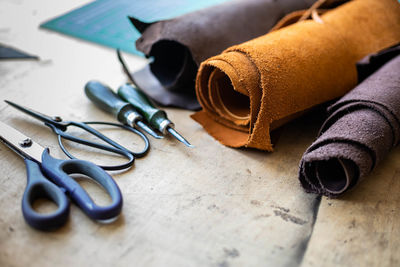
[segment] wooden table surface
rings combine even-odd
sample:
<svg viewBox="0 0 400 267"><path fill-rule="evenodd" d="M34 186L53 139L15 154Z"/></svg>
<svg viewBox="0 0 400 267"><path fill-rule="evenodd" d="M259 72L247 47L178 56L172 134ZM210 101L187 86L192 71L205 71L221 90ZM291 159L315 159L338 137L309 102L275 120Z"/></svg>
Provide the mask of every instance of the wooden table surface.
<svg viewBox="0 0 400 267"><path fill-rule="evenodd" d="M146 157L137 160L134 167L127 171L111 173L120 187L124 197L123 213L113 224L94 223L73 204L68 223L57 231L44 233L32 229L24 221L21 211L21 200L26 181L24 162L4 145L0 145L0 266L276 266L400 266L400 149L395 149L373 173L355 189L339 199L327 199L304 193L297 179L299 159L316 135L321 120L308 116L284 126L274 153L226 148L215 141L189 116L191 112L167 108L169 116L176 123L177 129L197 147L190 149L171 139L157 140L151 139L151 151ZM59 115L68 120L97 120L114 121L113 117L97 109L84 95L83 88L87 81L93 79L100 80L115 88L127 80L113 50L37 28L41 22L85 3L78 0L62 1L0 0L0 42L40 56L40 61L0 61L0 100L8 99L50 115ZM38 121L15 110L0 101L0 119L28 135L42 145L50 147L52 156L64 158L51 131ZM140 142L129 134L107 130L109 135L124 144L140 146ZM100 204L108 201L105 193L92 184L82 180L82 184ZM126 56L131 69L138 69L147 63L144 59L133 56ZM104 155L96 153L89 157L94 160L104 160ZM77 147L71 146L74 151L82 151Z"/></svg>

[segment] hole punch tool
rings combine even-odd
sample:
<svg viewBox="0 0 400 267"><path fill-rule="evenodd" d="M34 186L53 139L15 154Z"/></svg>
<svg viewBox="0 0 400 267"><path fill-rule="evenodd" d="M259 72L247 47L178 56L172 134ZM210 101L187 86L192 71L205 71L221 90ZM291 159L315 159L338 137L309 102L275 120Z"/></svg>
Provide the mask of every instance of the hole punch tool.
<svg viewBox="0 0 400 267"><path fill-rule="evenodd" d="M97 221L110 220L116 218L120 213L122 209L123 199L119 188L111 176L101 168L93 163L88 161L73 159L64 160L53 158L49 153L49 148L44 148L22 133L0 121L0 140L7 146L23 158L25 161L27 172L27 185L22 198L22 209L23 215L26 221L30 226L39 230L53 230L60 227L65 224L68 218L70 208L69 201L66 195L77 204L84 213L90 218ZM89 177L101 185L111 197L112 203L107 206L97 206L88 194L69 174L81 174ZM45 198L55 203L59 207L54 212L45 214L39 213L34 210L32 206L35 200Z"/></svg>
<svg viewBox="0 0 400 267"><path fill-rule="evenodd" d="M142 122L143 118L136 110L132 105L122 100L117 94L113 92L111 88L97 81L89 81L85 86L85 93L90 100L97 106L101 109L114 115L115 115L120 122L129 126L133 127L137 126L155 138L160 139L164 137L159 135L144 123Z"/></svg>
<svg viewBox="0 0 400 267"><path fill-rule="evenodd" d="M148 138L141 132L131 127L121 124L106 122L87 122L63 121L61 117L56 116L52 117L45 115L14 103L10 101L5 100L6 103L23 112L41 121L53 131L57 136L59 145L63 152L71 159L76 159L65 147L62 141L64 139L84 145L117 154L127 158L128 162L119 165L107 166L98 166L105 170L123 170L132 166L136 157L137 158L144 157L147 153L150 147ZM109 138L90 126L88 125L107 125L121 128L131 132L139 136L144 142L144 147L142 151L138 152L134 152L126 148ZM79 128L107 143L108 145L76 137L66 132L66 131L69 126L74 126Z"/></svg>

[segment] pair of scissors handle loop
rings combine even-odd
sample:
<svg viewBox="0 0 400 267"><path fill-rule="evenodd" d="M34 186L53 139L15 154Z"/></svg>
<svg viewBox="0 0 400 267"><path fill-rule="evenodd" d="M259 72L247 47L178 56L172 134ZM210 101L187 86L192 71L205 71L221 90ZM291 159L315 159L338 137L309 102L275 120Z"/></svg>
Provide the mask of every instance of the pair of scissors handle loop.
<svg viewBox="0 0 400 267"><path fill-rule="evenodd" d="M139 158L144 156L148 153L149 149L149 140L144 134L137 130L131 127L124 125L115 123L103 122L64 122L66 127L71 126L75 126L80 128L86 131L104 141L110 145L107 145L94 142L84 139L76 137L67 133L62 129L59 128L52 124L46 123L45 124L52 129L54 133L58 136L58 142L60 146L63 151L68 157L72 159L77 159L67 150L62 142L62 138L68 140L88 146L93 147L117 154L118 154L128 159L128 162L119 165L107 166L99 165L102 169L107 170L121 170L126 169L132 166L136 157ZM93 128L89 126L89 124L106 125L114 126L119 127L132 132L138 135L144 142L144 149L139 152L134 152L124 147L101 133Z"/></svg>
<svg viewBox="0 0 400 267"><path fill-rule="evenodd" d="M90 162L76 159L66 160L55 159L49 155L48 148L43 152L41 167L35 162L25 158L28 176L27 186L23 197L22 204L23 215L28 224L37 229L44 230L51 230L62 226L67 220L69 213L69 201L66 194L77 204L86 215L92 219L97 221L113 219L120 214L122 207L122 196L118 186L110 175L98 166ZM111 197L112 203L107 206L97 206L88 194L69 174L82 174L88 176L103 187ZM58 206L57 210L52 213L46 214L42 214L35 211L32 206L35 200L41 198L45 198L50 200ZM48 177L52 182L45 178Z"/></svg>
<svg viewBox="0 0 400 267"><path fill-rule="evenodd" d="M69 201L62 190L43 176L39 164L29 159L25 159L27 174L27 185L22 200L22 212L26 222L34 228L41 230L52 230L61 227L67 220L70 210L69 205ZM57 205L57 210L49 214L42 214L35 211L32 207L34 202L41 198L45 198L51 201Z"/></svg>

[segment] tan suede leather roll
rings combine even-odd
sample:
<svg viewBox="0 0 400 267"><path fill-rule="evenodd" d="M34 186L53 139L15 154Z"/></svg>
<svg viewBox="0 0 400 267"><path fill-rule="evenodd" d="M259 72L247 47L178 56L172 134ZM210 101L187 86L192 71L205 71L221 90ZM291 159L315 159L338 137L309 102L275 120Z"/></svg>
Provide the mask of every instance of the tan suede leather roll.
<svg viewBox="0 0 400 267"><path fill-rule="evenodd" d="M250 147L269 151L273 150L270 137L270 131L289 121L303 112L319 104L342 96L357 84L356 62L368 54L381 50L400 42L400 4L395 0L353 0L321 15L318 20L308 20L299 22L244 43L227 49L221 54L207 60L201 64L196 81L196 93L203 110L191 116L202 125L209 134L225 145L233 147Z"/></svg>

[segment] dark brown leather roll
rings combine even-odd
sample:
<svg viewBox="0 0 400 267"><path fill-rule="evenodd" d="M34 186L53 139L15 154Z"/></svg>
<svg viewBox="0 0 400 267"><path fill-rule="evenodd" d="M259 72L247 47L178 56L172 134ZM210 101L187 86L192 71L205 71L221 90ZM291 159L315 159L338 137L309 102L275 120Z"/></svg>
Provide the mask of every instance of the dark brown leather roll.
<svg viewBox="0 0 400 267"><path fill-rule="evenodd" d="M327 109L330 115L321 128L319 137L307 150L303 156L300 164L299 179L306 191L329 196L338 196L350 189L367 176L400 140L400 46L384 52L371 55L363 59L360 63L361 68L372 70L381 65L384 59L389 59L397 54L395 58L391 60L338 101Z"/></svg>

